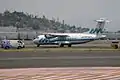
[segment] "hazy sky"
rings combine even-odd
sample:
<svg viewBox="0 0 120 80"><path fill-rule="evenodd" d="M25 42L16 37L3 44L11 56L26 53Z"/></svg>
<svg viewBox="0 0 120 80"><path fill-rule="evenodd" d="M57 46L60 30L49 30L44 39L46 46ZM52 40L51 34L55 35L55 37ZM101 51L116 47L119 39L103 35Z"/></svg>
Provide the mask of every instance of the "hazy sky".
<svg viewBox="0 0 120 80"><path fill-rule="evenodd" d="M87 27L91 28L95 27L96 23L92 20L99 19L100 17L104 17L110 20L112 22L106 25L106 29L112 31L117 31L119 29L120 31L120 9L119 11L120 5L120 0L0 0L0 12L4 12L7 9L13 11L13 10L26 12L34 14L41 16L43 15L43 14L47 16L47 18L52 19L52 17L56 18L56 20L58 16L60 21L65 20L65 23L73 25Z"/></svg>

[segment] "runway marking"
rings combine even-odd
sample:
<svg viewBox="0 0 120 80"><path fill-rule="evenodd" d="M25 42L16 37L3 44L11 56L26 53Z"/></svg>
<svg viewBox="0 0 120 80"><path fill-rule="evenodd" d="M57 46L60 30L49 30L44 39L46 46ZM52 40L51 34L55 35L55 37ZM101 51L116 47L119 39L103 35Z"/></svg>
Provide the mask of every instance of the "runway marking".
<svg viewBox="0 0 120 80"><path fill-rule="evenodd" d="M67 67L69 68L31 68L15 69L0 69L0 80L40 80L38 79L43 80L120 80L120 67L69 67L71 68Z"/></svg>
<svg viewBox="0 0 120 80"><path fill-rule="evenodd" d="M2 58L4 59L0 58L0 60L31 60L29 59L33 60L37 60L44 59L48 60L53 59L51 60L56 59L107 59L105 58L110 59L120 59L120 56L93 56L95 57L89 56L58 56L60 57L57 56L53 57L28 57L14 58Z"/></svg>

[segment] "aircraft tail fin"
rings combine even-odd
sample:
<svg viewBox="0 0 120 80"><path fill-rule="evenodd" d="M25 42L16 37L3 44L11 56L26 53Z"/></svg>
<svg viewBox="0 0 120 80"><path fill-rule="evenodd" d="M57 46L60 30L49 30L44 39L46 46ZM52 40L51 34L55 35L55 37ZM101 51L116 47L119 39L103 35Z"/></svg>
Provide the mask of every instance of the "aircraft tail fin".
<svg viewBox="0 0 120 80"><path fill-rule="evenodd" d="M93 28L88 32L91 34L99 34L103 33L105 24L106 23L111 22L109 21L104 18L100 18L99 20L95 20L95 22L97 22L96 28L95 29Z"/></svg>

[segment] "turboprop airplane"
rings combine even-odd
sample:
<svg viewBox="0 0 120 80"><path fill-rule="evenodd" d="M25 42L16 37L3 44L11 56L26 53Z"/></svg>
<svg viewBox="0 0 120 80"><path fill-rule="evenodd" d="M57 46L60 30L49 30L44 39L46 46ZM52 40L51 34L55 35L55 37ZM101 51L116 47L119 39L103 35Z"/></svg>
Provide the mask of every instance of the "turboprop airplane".
<svg viewBox="0 0 120 80"><path fill-rule="evenodd" d="M106 37L106 35L102 35L102 34L104 27L105 23L110 22L104 18L100 18L99 20L94 20L98 23L97 24L95 29L91 29L89 32L85 33L44 33L40 35L36 38L33 40L34 44L36 44L38 48L40 45L54 45L52 44L59 45L60 47L64 47L64 45L68 45L68 47L71 47L71 45L76 44L81 44L89 42L96 40L98 40Z"/></svg>

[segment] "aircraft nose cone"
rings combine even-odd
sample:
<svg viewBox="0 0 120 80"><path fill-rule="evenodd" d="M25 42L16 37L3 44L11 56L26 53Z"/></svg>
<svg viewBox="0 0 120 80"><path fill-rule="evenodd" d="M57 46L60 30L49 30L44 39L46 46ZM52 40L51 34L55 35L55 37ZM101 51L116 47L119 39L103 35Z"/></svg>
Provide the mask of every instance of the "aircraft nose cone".
<svg viewBox="0 0 120 80"><path fill-rule="evenodd" d="M32 41L36 44L38 44L39 40L35 39Z"/></svg>

